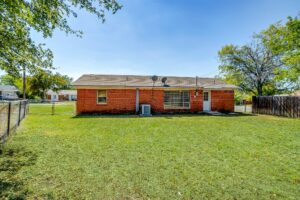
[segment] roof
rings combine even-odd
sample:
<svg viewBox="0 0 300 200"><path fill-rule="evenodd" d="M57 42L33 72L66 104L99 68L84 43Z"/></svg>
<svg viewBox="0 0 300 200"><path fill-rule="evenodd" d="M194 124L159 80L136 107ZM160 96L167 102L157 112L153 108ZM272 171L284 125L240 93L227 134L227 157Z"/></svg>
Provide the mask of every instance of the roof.
<svg viewBox="0 0 300 200"><path fill-rule="evenodd" d="M63 95L77 95L77 90L61 90L57 92L51 91L53 90L48 90L47 93L49 95L55 94L58 95L56 94Z"/></svg>
<svg viewBox="0 0 300 200"><path fill-rule="evenodd" d="M15 92L19 91L15 86L7 85L0 85L0 91L13 91Z"/></svg>
<svg viewBox="0 0 300 200"><path fill-rule="evenodd" d="M89 74L85 74L72 83L75 87L96 87L94 86L103 87L135 87L133 88L140 87L161 87L166 88L164 87L173 88L197 88L225 89L223 88L230 89L236 89L237 87L233 85L227 84L223 81L218 79L212 78L187 77L164 76L156 76L159 78L154 82L152 79L153 76L124 75L105 75ZM167 78L165 84L161 81L165 77Z"/></svg>

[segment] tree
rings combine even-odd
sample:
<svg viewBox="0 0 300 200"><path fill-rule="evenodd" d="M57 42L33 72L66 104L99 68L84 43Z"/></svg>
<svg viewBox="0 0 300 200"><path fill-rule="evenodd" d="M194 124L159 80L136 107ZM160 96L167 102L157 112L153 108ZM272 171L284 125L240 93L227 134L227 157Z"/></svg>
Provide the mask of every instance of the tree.
<svg viewBox="0 0 300 200"><path fill-rule="evenodd" d="M23 81L21 77L15 77L8 74L4 75L3 74L0 78L0 84L3 85L10 85L14 86L19 89L18 95L23 94L23 89L24 91L23 84L24 86ZM30 90L29 86L31 81L31 77L30 76L26 78L26 82L25 87L26 85L25 93L26 91L26 96L30 98L34 98L34 96Z"/></svg>
<svg viewBox="0 0 300 200"><path fill-rule="evenodd" d="M17 77L20 76L20 72L23 72L24 82L25 83L25 72L33 73L37 70L42 69L52 69L52 63L53 55L51 50L44 48L44 45L35 43L30 36L30 32L33 30L42 34L44 38L52 37L54 30L58 29L67 33L81 36L82 32L78 30L73 30L68 24L68 18L71 17L77 18L77 15L74 9L83 9L95 15L103 22L105 21L105 11L112 11L113 14L122 7L114 0L32 0L0 0L0 69L5 71L9 74ZM24 83L24 91L26 87Z"/></svg>
<svg viewBox="0 0 300 200"><path fill-rule="evenodd" d="M299 87L300 83L300 21L299 17L288 17L287 21L284 25L280 22L273 24L266 30L262 31L262 35L263 43L271 50L273 54L280 56L281 61L284 63L285 67L281 69L278 73L277 79L286 81L294 84L293 87Z"/></svg>
<svg viewBox="0 0 300 200"><path fill-rule="evenodd" d="M13 76L6 74L8 75L2 75L0 78L0 85L10 85L15 86L15 78Z"/></svg>
<svg viewBox="0 0 300 200"><path fill-rule="evenodd" d="M221 76L226 80L230 82L239 86L242 90L247 92L251 92L256 95L262 95L268 93L273 93L276 88L276 83L272 80L276 75L276 70L281 68L282 64L279 58L270 51L261 41L260 37L255 37L252 43L248 45L238 46L231 45L227 45L219 51L219 58L221 62L219 68L221 72Z"/></svg>
<svg viewBox="0 0 300 200"><path fill-rule="evenodd" d="M55 73L55 74L50 71L44 70L38 70L31 78L30 85L30 89L34 95L38 96L43 99L47 98L46 97L46 92L50 89L54 90L52 91L57 91L63 89L69 89L70 87L70 83L73 79L69 77L68 76L59 74L60 73Z"/></svg>
<svg viewBox="0 0 300 200"><path fill-rule="evenodd" d="M68 75L62 75L58 73L54 73L48 70L38 70L33 74L31 75L26 78L26 96L31 98L35 98L37 96L41 98L45 98L45 93L50 89L56 91L64 89L71 89L73 88L71 84L72 80L72 78L67 76ZM23 94L23 81L21 77L16 78L16 77L7 74L0 77L0 84L7 85L12 85L18 88L21 94Z"/></svg>

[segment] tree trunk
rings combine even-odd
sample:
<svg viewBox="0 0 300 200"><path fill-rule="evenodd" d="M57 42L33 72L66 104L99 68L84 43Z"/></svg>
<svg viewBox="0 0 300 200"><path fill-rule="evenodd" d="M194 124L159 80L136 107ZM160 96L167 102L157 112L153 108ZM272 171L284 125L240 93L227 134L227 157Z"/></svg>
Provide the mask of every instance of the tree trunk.
<svg viewBox="0 0 300 200"><path fill-rule="evenodd" d="M257 86L257 92L258 96L263 96L263 85L259 83Z"/></svg>
<svg viewBox="0 0 300 200"><path fill-rule="evenodd" d="M26 71L24 66L23 69L23 99L26 99Z"/></svg>
<svg viewBox="0 0 300 200"><path fill-rule="evenodd" d="M42 98L43 100L44 103L46 99L46 90L43 90L43 95L42 93L43 96Z"/></svg>

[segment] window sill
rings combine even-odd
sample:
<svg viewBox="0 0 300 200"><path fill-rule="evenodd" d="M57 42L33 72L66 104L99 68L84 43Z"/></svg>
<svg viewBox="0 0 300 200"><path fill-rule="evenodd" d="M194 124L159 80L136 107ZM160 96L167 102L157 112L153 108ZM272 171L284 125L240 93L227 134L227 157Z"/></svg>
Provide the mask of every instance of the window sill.
<svg viewBox="0 0 300 200"><path fill-rule="evenodd" d="M187 110L192 109L190 107L182 108L184 107L164 107L164 110Z"/></svg>
<svg viewBox="0 0 300 200"><path fill-rule="evenodd" d="M95 105L107 105L107 103L98 103Z"/></svg>

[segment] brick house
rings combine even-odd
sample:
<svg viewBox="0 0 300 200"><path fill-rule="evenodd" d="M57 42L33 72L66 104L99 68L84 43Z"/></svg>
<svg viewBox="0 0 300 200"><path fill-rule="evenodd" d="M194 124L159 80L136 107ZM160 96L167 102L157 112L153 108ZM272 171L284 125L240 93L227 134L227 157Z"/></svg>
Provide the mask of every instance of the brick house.
<svg viewBox="0 0 300 200"><path fill-rule="evenodd" d="M56 92L51 90L49 90L45 93L47 94L47 99L50 101L75 101L77 98L77 91L75 90L61 90Z"/></svg>
<svg viewBox="0 0 300 200"><path fill-rule="evenodd" d="M234 90L236 86L227 84L220 80L212 78L186 77L178 77L170 76L166 77L154 76L117 75L116 75L94 75L90 74L83 75L73 83L77 91L77 105L76 103L77 114L90 113L112 114L131 113L139 113L140 104L151 104L151 113L195 113L205 111L234 111Z"/></svg>

